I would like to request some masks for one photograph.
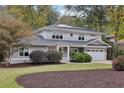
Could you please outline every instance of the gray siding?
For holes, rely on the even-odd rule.
[[[63,35],[63,40],[74,40],[78,41],[78,38],[80,33],[76,32],[70,32],[58,31],[60,30],[56,31],[45,31],[45,29],[43,33],[42,31],[39,35],[43,36],[45,39],[52,39],[52,35],[55,33],[62,33]],[[86,41],[92,39],[96,39],[96,38],[101,40],[101,36],[102,35],[98,34],[94,33],[96,34],[88,33],[88,35],[86,32],[82,33],[83,36],[84,34],[84,41]],[[70,36],[70,33],[73,33],[73,37]],[[90,35],[96,35],[94,37]]]
[[[23,57],[19,56],[19,52],[17,51],[13,53],[15,54],[12,55],[11,61],[11,64],[23,63],[27,63],[31,61],[30,60],[29,57]],[[33,47],[29,47],[29,53],[30,53],[35,50],[41,50],[46,52],[48,49],[48,47],[46,46],[38,46],[40,47],[36,46],[36,48],[34,45]],[[19,48],[19,47],[18,46],[18,48]]]

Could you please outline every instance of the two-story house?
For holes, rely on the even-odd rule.
[[[70,61],[70,54],[72,51],[79,52],[85,52],[92,56],[92,59],[95,60],[106,60],[107,52],[106,52],[108,47],[112,47],[101,40],[102,35],[104,35],[104,33],[98,32],[95,31],[90,29],[78,27],[69,26],[67,25],[59,24],[57,25],[52,25],[41,28],[35,31],[34,30],[34,35],[30,38],[22,40],[24,42],[29,42],[30,40],[30,46],[27,48],[21,47],[17,47],[19,48],[18,51],[13,54],[11,63],[20,63],[27,62],[31,59],[29,59],[29,55],[32,51],[37,50],[41,50],[46,51],[50,50],[61,51],[63,54],[62,62],[63,61],[67,62]]]

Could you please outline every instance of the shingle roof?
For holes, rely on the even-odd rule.
[[[22,39],[20,43],[18,44],[26,43],[27,44],[39,46],[44,45],[62,45],[77,46],[81,46],[86,45],[86,44],[95,40],[97,39],[91,39],[87,41],[81,41],[67,40],[59,40],[45,39],[40,35],[37,34],[40,33],[40,32],[45,30],[45,31],[49,30],[50,31],[55,31],[56,30],[61,31],[74,32],[78,33],[77,32],[83,33],[81,32],[85,33],[84,32],[96,33],[98,34],[102,34],[104,33],[97,32],[93,30],[85,28],[77,27],[70,26],[66,25],[61,25],[63,24],[59,25],[50,25],[39,29],[34,32],[35,34],[35,35],[29,38],[26,38]]]
[[[45,30],[45,31],[49,30],[50,31],[56,31],[54,30],[60,31],[69,32],[73,32],[78,33],[76,32],[83,33],[81,32],[85,33],[84,32],[90,33],[103,34],[105,34],[88,28],[76,27],[66,25],[58,24],[60,25],[53,24],[55,25],[50,25],[39,29],[35,31],[34,32],[34,33],[38,33]]]

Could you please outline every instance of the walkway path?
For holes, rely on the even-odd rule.
[[[107,64],[111,64],[113,62],[109,60],[105,61],[95,61],[83,63],[70,62],[62,62],[62,63],[75,64],[85,64],[98,63]]]

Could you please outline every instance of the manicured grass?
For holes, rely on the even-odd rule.
[[[99,69],[111,69],[111,65],[107,64],[99,64],[95,63],[97,64],[68,64],[56,65],[52,65],[40,66],[32,67],[16,68],[0,68],[0,87],[3,88],[3,87],[6,88],[13,88],[20,87],[15,81],[15,79],[21,75],[27,74],[30,73],[40,72],[55,71],[64,71],[79,70],[84,70]]]

